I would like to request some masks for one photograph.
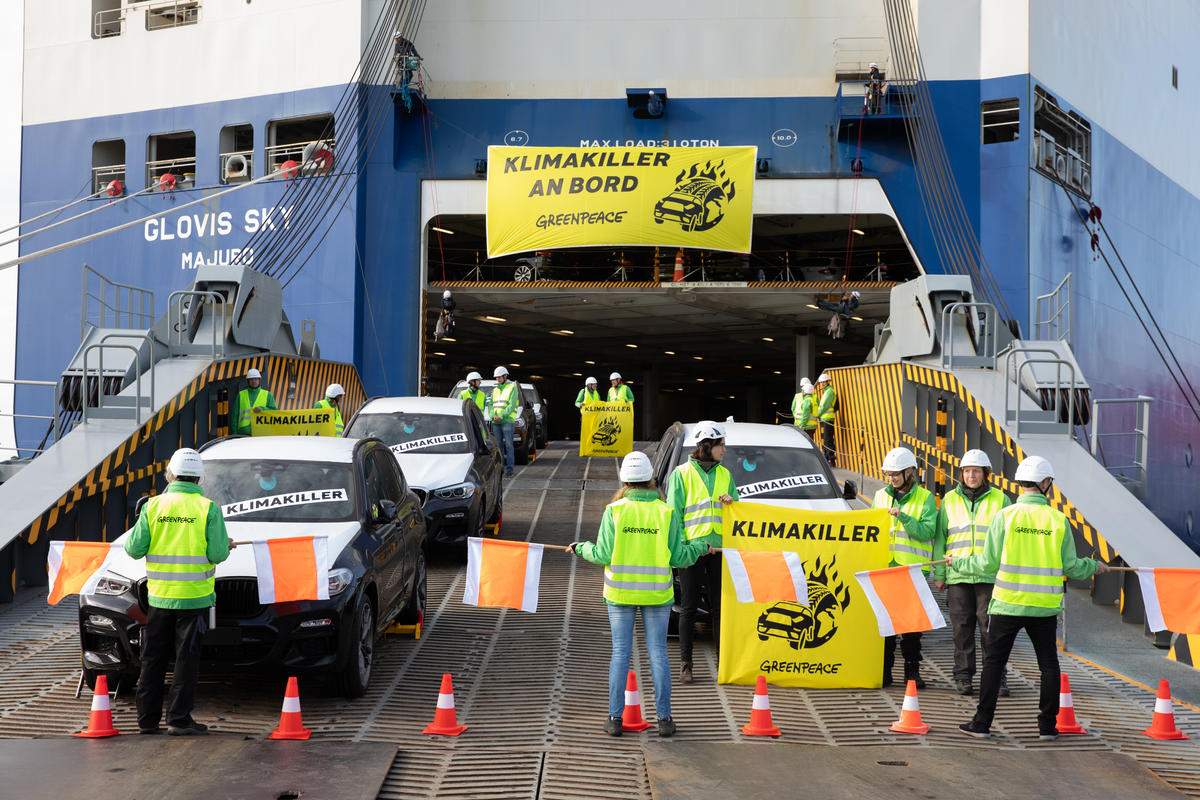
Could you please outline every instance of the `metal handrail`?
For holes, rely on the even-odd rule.
[[[10,412],[0,412],[0,417],[51,420],[54,433],[54,441],[58,441],[61,431],[61,422],[59,412],[59,383],[55,381],[40,381],[9,379],[0,378],[0,384],[15,386],[32,386],[53,387],[53,415],[20,414],[15,411],[15,391],[13,406],[14,410]],[[45,448],[22,448],[14,442],[13,448],[3,448],[10,449],[18,453],[27,452],[35,454],[45,452]]]
[[[1072,334],[1073,325],[1071,303],[1070,297],[1072,273],[1068,273],[1051,292],[1035,297],[1035,313],[1034,334],[1036,339],[1058,339],[1070,343]],[[1043,300],[1046,304],[1048,313],[1056,299],[1058,304],[1048,318],[1042,319]],[[1049,335],[1044,337],[1040,333],[1044,327]],[[1065,328],[1062,322],[1065,316]]]
[[[138,319],[138,328],[149,328],[155,321],[153,292],[144,288],[113,281],[86,263],[83,266],[83,285],[81,301],[81,341],[86,334],[89,323],[87,319],[87,298],[96,300],[100,308],[100,322],[94,327],[105,327],[106,316],[105,311],[112,311],[114,325],[119,326],[122,312],[126,317],[127,327],[133,328],[134,316]],[[102,281],[99,296],[88,291],[88,273],[94,274]],[[126,290],[128,303],[127,308],[121,309],[120,290]],[[110,305],[106,299],[108,286],[113,288],[115,305]],[[139,300],[140,311],[133,311],[135,292]]]
[[[108,349],[128,349],[134,353],[135,365],[139,354],[138,348],[127,344],[110,344],[102,342],[92,344],[85,348],[83,356],[82,403],[83,421],[85,425],[88,420],[88,395],[89,355],[92,350],[99,350],[97,381],[97,408],[101,408],[103,404],[103,350]],[[141,415],[142,397],[141,391],[142,375],[141,370],[135,370],[136,382],[136,393],[134,399],[135,422],[140,425],[142,421]],[[153,380],[151,375],[151,391],[149,412],[153,412]]]
[[[1148,480],[1149,407],[1155,398],[1144,395],[1139,395],[1133,398],[1116,398],[1096,399],[1092,401],[1090,448],[1091,452],[1105,467],[1111,473],[1131,467],[1138,472],[1138,477],[1134,479],[1137,484],[1144,488]],[[1133,430],[1100,433],[1100,405],[1135,404],[1137,408],[1137,419]],[[1107,438],[1124,438],[1134,437],[1133,463],[1113,466],[1106,463],[1101,453],[1100,440]]]
[[[148,187],[153,187],[152,190],[162,191],[155,186],[156,181],[163,175],[178,170],[179,174],[178,181],[175,188],[185,189],[194,187],[197,160],[195,156],[182,158],[166,159],[146,162],[146,182]],[[192,176],[190,180],[185,176],[190,174]]]
[[[999,341],[998,327],[996,321],[998,315],[995,305],[985,302],[967,302],[963,301],[949,304],[942,309],[939,330],[942,354],[942,367],[948,369],[957,366],[979,366],[994,367]],[[982,313],[978,314],[982,322],[976,347],[982,344],[982,351],[970,356],[959,356],[956,361],[953,351],[953,341],[950,335],[952,324],[952,314],[961,308],[967,317],[971,308],[979,309]]]
[[[1070,382],[1068,392],[1068,421],[1075,420],[1075,390],[1087,387],[1078,382],[1075,366],[1070,362],[1057,357],[1057,352],[1046,348],[1035,348],[1017,347],[1009,350],[1006,355],[1004,373],[1007,379],[1015,386],[1017,397],[1015,415],[1011,403],[1012,387],[1005,387],[1005,419],[1015,422],[1017,438],[1021,435],[1021,416],[1022,398],[1025,394],[1020,383],[1020,377],[1023,370],[1036,364],[1052,364],[1056,366],[1056,375],[1054,389],[1054,412],[1056,419],[1061,416],[1063,384],[1062,379],[1062,367],[1070,369]],[[1035,353],[1049,354],[1056,357],[1040,359],[1026,358],[1013,372],[1012,368],[1016,355]],[[1069,422],[1064,425],[1066,437],[1071,438],[1073,425]]]
[[[93,29],[92,36],[97,39],[118,36],[124,32],[124,25],[126,17],[126,11],[124,7],[109,9],[104,9],[96,12],[93,17]],[[111,29],[105,26],[113,22],[117,23],[115,29]]]
[[[253,150],[243,150],[241,151],[232,151],[224,153],[219,153],[219,179],[221,184],[229,184],[232,180],[226,175],[227,163],[234,156],[241,156],[246,160],[247,166],[247,175],[241,178],[236,179],[238,182],[251,179],[253,175]]]
[[[220,306],[221,316],[221,322],[220,327],[214,326],[211,357],[216,360],[218,351],[218,339],[220,339],[220,352],[224,356],[224,338],[227,321],[227,303],[225,297],[218,292],[211,290],[179,290],[170,294],[168,300],[168,309],[176,308],[177,314],[176,318],[168,328],[168,349],[184,352],[184,347],[191,347],[194,343],[183,343],[183,330],[185,326],[184,313],[184,305],[181,301],[177,306],[173,303],[176,297],[204,297],[213,299]],[[175,335],[179,336],[178,343],[172,339]]]
[[[908,114],[912,104],[912,94],[917,82],[911,79],[881,79],[880,96],[877,106],[879,110],[870,115],[889,115]],[[866,78],[839,82],[835,98],[839,115],[843,117],[855,117],[862,116],[871,99],[869,94],[872,82]]]
[[[304,162],[304,151],[311,144],[324,144],[333,153],[336,161],[337,145],[335,138],[320,138],[310,141],[264,146],[264,157],[272,170],[280,170],[284,161],[293,160],[300,166],[301,174],[312,174],[315,170],[314,162]],[[281,180],[288,176],[280,175]]]
[[[146,7],[146,30],[151,31],[196,24],[200,21],[201,7],[199,0],[169,0]]]
[[[97,166],[92,168],[92,186],[94,194],[98,194],[105,190],[109,182],[113,179],[125,181],[125,164],[118,164],[112,165]]]

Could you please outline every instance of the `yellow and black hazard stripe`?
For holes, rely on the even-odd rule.
[[[1200,635],[1184,634],[1176,634],[1168,651],[1167,658],[1189,666],[1196,667],[1200,666]]]
[[[162,461],[131,471],[126,469],[126,461],[135,451],[180,414],[204,387],[241,378],[251,368],[257,368],[266,376],[281,409],[309,408],[323,397],[328,384],[339,383],[345,391],[341,407],[343,418],[348,420],[365,402],[365,393],[356,370],[351,364],[277,355],[262,355],[214,362],[161,408],[147,421],[28,526],[20,535],[31,545],[49,531],[83,499],[105,494],[109,491],[158,474],[165,468],[167,461]],[[218,418],[225,422],[216,428],[217,436],[228,435],[228,399],[218,404]],[[181,444],[177,441],[167,446],[172,451]]]

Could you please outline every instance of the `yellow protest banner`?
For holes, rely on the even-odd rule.
[[[888,517],[885,510],[821,512],[749,502],[736,502],[725,508],[722,546],[739,549],[789,551],[798,553],[803,563],[808,585],[808,606],[791,601],[738,603],[728,568],[723,566],[719,670],[719,683],[752,684],[761,673],[774,685],[816,687],[877,687],[881,686],[883,646],[874,614],[854,576],[855,571],[883,568],[888,565]]]
[[[584,403],[581,407],[580,456],[624,456],[632,450],[634,417],[632,403],[621,401]]]
[[[745,253],[750,251],[752,220],[751,210],[757,148],[752,146],[687,148],[654,147],[556,148],[490,146],[488,152],[486,219],[488,258],[539,249],[593,246],[674,246]]]
[[[251,421],[251,436],[308,435],[336,436],[334,416],[332,409],[304,409],[302,410],[280,410],[257,412],[252,412]]]

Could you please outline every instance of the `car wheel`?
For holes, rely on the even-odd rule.
[[[407,625],[417,624],[423,616],[426,607],[427,593],[427,573],[425,556],[423,552],[418,555],[418,560],[416,566],[413,590],[409,597],[409,601],[401,611],[397,619],[400,624]]]
[[[514,460],[516,464],[525,465],[529,463],[531,450],[531,438],[527,435],[524,440],[522,449],[519,451],[514,453]]]
[[[491,515],[487,520],[488,524],[500,523],[502,516],[502,493],[498,493],[495,507]]]
[[[357,698],[365,694],[368,688],[374,661],[375,647],[375,613],[370,600],[365,594],[359,598],[353,617],[353,636],[346,664],[339,675],[342,693],[349,698]]]
[[[533,269],[527,265],[523,264],[515,267],[513,281],[516,282],[528,282],[532,280],[533,276]]]
[[[477,538],[483,538],[487,535],[486,526],[487,522],[486,518],[487,500],[486,495],[480,497],[479,507],[476,516],[476,521],[472,535]]]

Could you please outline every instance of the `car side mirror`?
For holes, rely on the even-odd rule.
[[[381,499],[372,507],[372,519],[375,523],[382,524],[388,523],[394,521],[397,517],[397,507],[395,503],[388,499]]]
[[[854,500],[858,495],[856,483],[850,480],[846,480],[843,485],[843,499],[847,501]]]

